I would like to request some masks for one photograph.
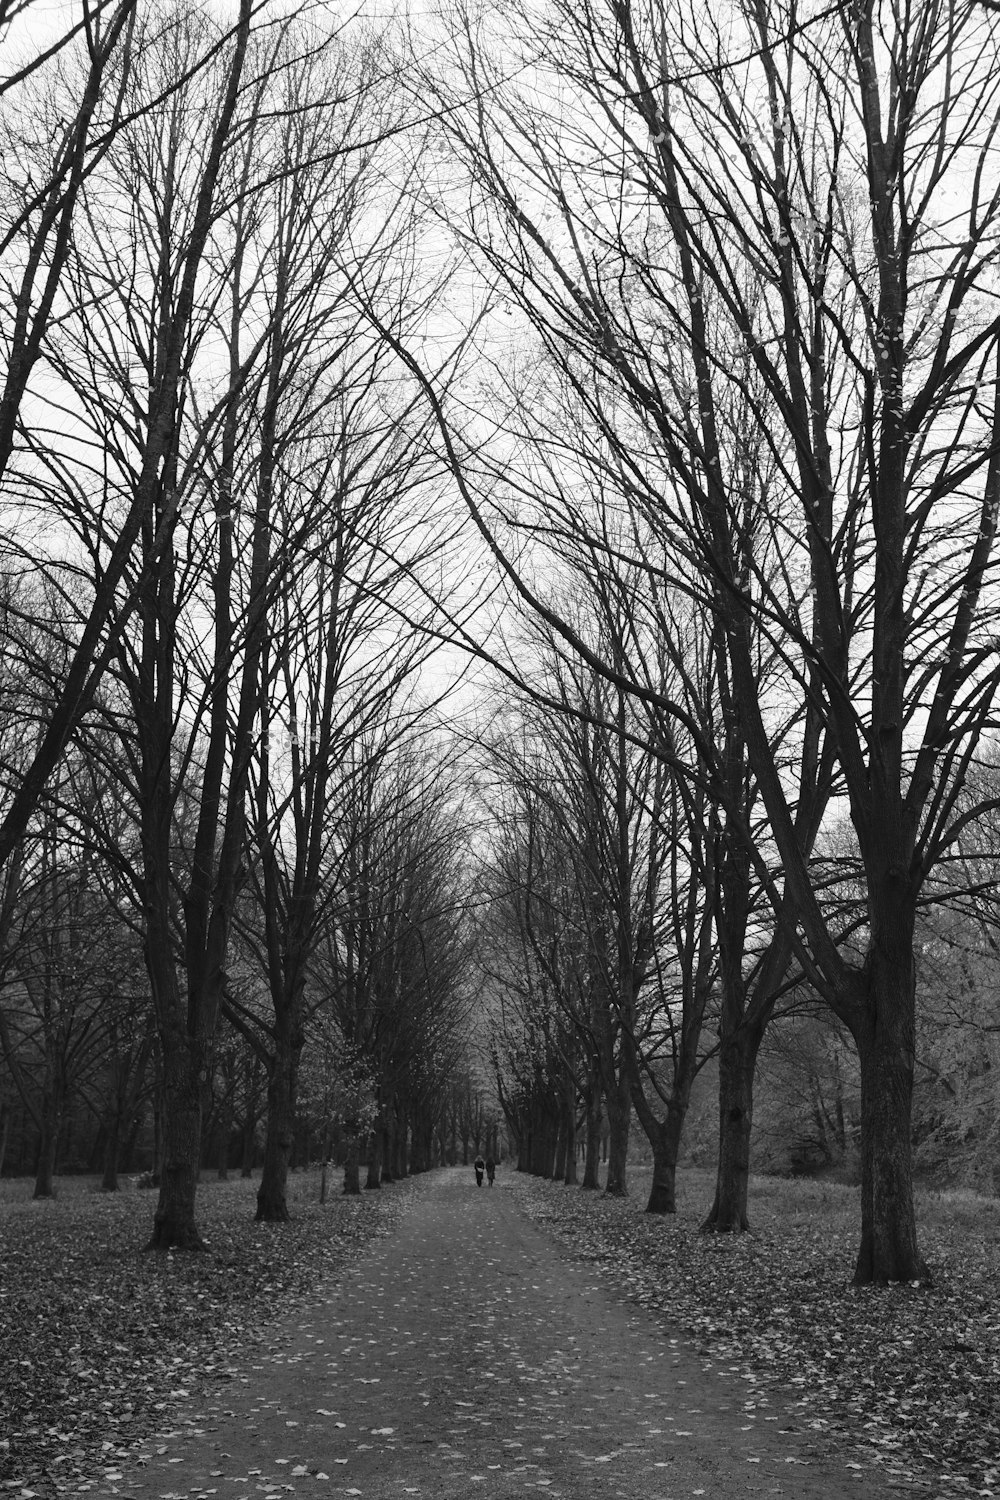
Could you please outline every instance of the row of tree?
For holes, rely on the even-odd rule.
[[[426,742],[401,748],[360,746],[339,771],[318,871],[308,887],[316,911],[293,953],[286,934],[295,871],[286,850],[269,849],[269,865],[251,835],[243,850],[250,865],[236,907],[221,1004],[223,1013],[201,1101],[204,1114],[193,1171],[213,1149],[223,1169],[237,1139],[246,1166],[252,1165],[258,1122],[263,1126],[263,1164],[257,1198],[258,1218],[287,1219],[286,1179],[297,1144],[299,1161],[336,1152],[346,1161],[345,1189],[358,1191],[361,1157],[367,1157],[368,1187],[441,1158],[440,1133],[452,1114],[468,1137],[469,1123],[454,1101],[464,1063],[470,1001],[463,822],[452,798],[441,792],[443,763]],[[36,1196],[49,1196],[59,1162],[94,1166],[98,1149],[105,1188],[117,1187],[119,1164],[141,1165],[160,1181],[167,1162],[169,1105],[135,890],[141,854],[137,814],[115,776],[82,767],[82,752],[73,746],[63,764],[74,784],[53,783],[63,800],[42,799],[4,887],[3,991],[0,1000],[0,1147],[5,1147],[12,1124],[28,1130]],[[191,828],[175,823],[171,877],[180,886],[192,857]],[[183,971],[179,923],[174,924],[174,963]]]
[[[600,1147],[608,1135],[606,1191],[624,1194],[630,1145],[653,1164],[649,1212],[674,1212],[680,1152],[704,1165],[711,1126],[701,1074],[717,1078],[717,1188],[705,1229],[747,1229],[756,1073],[763,1071],[767,1140],[753,1155],[780,1171],[836,1171],[851,1179],[857,1172],[862,1131],[860,1076],[849,1033],[791,965],[755,1047],[741,1047],[724,1005],[723,953],[716,941],[719,860],[725,850],[716,807],[667,769],[654,744],[641,743],[624,694],[616,693],[617,733],[612,729],[604,680],[578,668],[573,676],[550,648],[534,675],[561,704],[513,709],[492,754],[495,802],[489,871],[490,923],[483,959],[492,992],[492,1055],[500,1097],[523,1168],[568,1183],[597,1188]],[[996,1182],[998,986],[995,835],[980,823],[981,850],[921,912],[916,927],[916,1080],[911,1142],[923,1174],[939,1184],[960,1182],[993,1191]],[[845,933],[864,920],[863,892],[845,876],[830,888]],[[859,862],[847,829],[833,824],[817,843],[817,854],[846,868]],[[751,932],[746,952],[759,960],[758,938]]]
[[[4,183],[0,260],[7,306],[0,468],[6,531],[2,563],[2,1042],[9,1083],[38,1124],[40,1191],[49,1188],[68,1093],[87,1090],[113,1155],[153,1076],[159,1109],[159,1194],[152,1244],[197,1247],[196,1186],[223,1017],[259,1061],[267,1078],[266,1133],[258,1216],[281,1220],[306,1039],[309,1109],[349,1139],[348,1185],[357,1189],[359,1156],[372,1141],[369,1180],[425,1164],[460,1059],[469,995],[463,891],[463,816],[444,747],[431,734],[432,692],[418,680],[429,650],[427,584],[451,576],[453,530],[416,385],[371,315],[407,338],[424,327],[435,278],[415,277],[424,225],[405,183],[412,136],[402,149],[392,61],[376,38],[251,0],[218,11],[91,0],[51,42],[31,4],[0,10],[6,58],[22,56],[0,85]]]
[[[426,372],[423,385],[457,482],[513,599],[548,631],[549,668],[538,677],[513,653],[498,664],[557,715],[571,746],[557,804],[532,741],[510,803],[503,865],[518,908],[509,939],[520,982],[539,997],[524,1044],[539,1067],[539,1026],[588,1094],[600,1071],[611,1121],[626,1112],[608,1065],[614,1037],[634,1107],[668,1161],[689,1067],[685,1049],[711,973],[718,997],[721,1136],[717,1227],[743,1225],[755,1056],[781,997],[804,987],[833,1012],[857,1049],[861,1094],[859,1283],[925,1279],[914,1211],[911,1142],[920,917],[929,906],[990,906],[995,896],[995,754],[1000,486],[1000,320],[996,308],[1000,192],[993,166],[1000,78],[1000,16],[978,0],[924,0],[903,9],[868,0],[807,12],[786,0],[735,0],[714,8],[654,0],[558,0],[488,14],[462,7],[427,65],[414,58],[421,97],[436,100],[451,169],[437,203],[478,278],[477,353],[463,406]],[[664,1096],[644,1059],[677,1035],[677,1072]],[[667,984],[651,1036],[639,995]],[[563,1106],[556,1078],[543,1089],[553,1120]]]
[[[803,16],[788,0],[736,0],[712,11],[651,0],[589,0],[438,17],[429,33],[346,40],[245,0],[225,22],[91,0],[77,28],[12,72],[0,90],[6,181],[0,254],[12,317],[0,411],[0,475],[10,527],[13,672],[10,736],[0,858],[13,898],[47,800],[62,809],[67,849],[89,803],[63,789],[82,774],[117,789],[99,797],[100,863],[132,900],[152,994],[164,1100],[164,1167],[155,1243],[197,1243],[193,1204],[204,1100],[222,1013],[265,1049],[281,1113],[312,966],[344,994],[368,971],[414,1006],[436,983],[425,927],[373,885],[352,809],[424,775],[397,751],[420,707],[407,690],[434,638],[461,639],[516,689],[486,742],[492,830],[477,948],[492,1004],[491,1039],[509,1118],[547,1153],[608,1113],[612,1187],[623,1184],[626,1123],[633,1108],[655,1149],[658,1206],[670,1207],[670,1175],[705,1017],[717,1025],[721,1140],[714,1226],[744,1226],[755,1062],[772,1017],[792,997],[827,1007],[853,1041],[860,1077],[861,1283],[922,1279],[910,1160],[918,979],[926,912],[971,955],[990,948],[994,906],[997,523],[1000,506],[1000,321],[994,308],[1000,196],[993,171],[1000,19],[978,0],[923,0],[903,11],[865,0]],[[254,1022],[241,943],[266,971],[273,1022]],[[461,930],[442,925],[442,974],[465,971]],[[345,1043],[382,1055],[361,999]],[[430,1020],[405,1036],[405,1055],[428,1036],[434,1058],[448,1051]],[[381,912],[381,938],[363,938],[353,924],[364,902]],[[444,919],[462,884],[448,873],[432,884]],[[482,550],[462,553],[456,490]],[[454,848],[431,818],[430,849]],[[383,942],[400,967],[379,972]]]

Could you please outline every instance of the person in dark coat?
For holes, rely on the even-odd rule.
[[[485,1167],[485,1163],[480,1153],[475,1160],[474,1164],[477,1186],[482,1186]]]
[[[494,1184],[496,1165],[492,1156],[488,1156],[485,1163],[485,1168],[488,1181],[491,1188]]]

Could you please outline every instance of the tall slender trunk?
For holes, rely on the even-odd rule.
[[[394,1126],[388,1117],[381,1130],[381,1183],[390,1184],[394,1179]]]
[[[216,1130],[217,1134],[217,1158],[216,1173],[219,1181],[228,1181],[229,1163],[229,1152],[234,1120],[234,1109],[231,1078],[226,1078],[226,1094],[219,1106]]]
[[[201,1250],[206,1248],[196,1225],[195,1208],[201,1151],[203,1122],[208,1103],[211,1075],[211,1040],[189,1026],[190,1008],[181,993],[170,927],[169,880],[162,869],[167,856],[161,845],[158,883],[147,878],[146,961],[158,1023],[160,1066],[159,1080],[162,1100],[158,1201],[148,1250]],[[151,888],[157,887],[164,899],[157,899]]]
[[[609,1091],[606,1102],[609,1130],[608,1169],[605,1191],[609,1196],[627,1197],[627,1157],[631,1116],[631,1096],[628,1080],[622,1068],[613,1088]]]
[[[375,1124],[369,1136],[367,1156],[367,1177],[365,1186],[367,1190],[377,1190],[381,1188],[382,1182],[382,1170],[384,1147],[384,1139],[382,1123],[380,1118]]]
[[[576,1185],[578,1181],[577,1150],[576,1086],[571,1082],[568,1086],[564,1104],[566,1142],[566,1158],[563,1179],[565,1185]],[[495,1160],[497,1157],[497,1144],[494,1138],[491,1149]]]
[[[517,1139],[517,1172],[530,1173],[533,1154],[532,1126],[526,1114],[522,1119],[521,1127]]]
[[[401,1181],[407,1174],[407,1130],[405,1120],[398,1116],[394,1130],[394,1139],[393,1178]]]
[[[753,1106],[753,1091],[756,1062],[763,1031],[755,1025],[743,1024],[722,1039],[719,1055],[719,1139],[715,1198],[711,1209],[702,1226],[705,1232],[742,1233],[749,1229],[748,1204]]]
[[[287,1222],[290,1217],[287,1201],[287,1181],[294,1141],[297,1074],[304,1039],[292,1018],[283,1007],[275,1016],[274,1049],[269,1065],[267,1099],[267,1115],[262,1172],[257,1194],[256,1220],[262,1222]]]
[[[565,1112],[563,1109],[560,1114],[558,1123],[555,1128],[555,1155],[551,1174],[554,1181],[560,1181],[565,1178],[567,1166],[567,1148],[568,1144]]]
[[[599,1176],[601,1133],[603,1121],[602,1094],[596,1082],[592,1079],[586,1098],[586,1126],[584,1172],[581,1186],[585,1189],[594,1190],[599,1189]]]
[[[242,1130],[241,1157],[241,1178],[245,1180],[252,1178],[256,1143],[256,1123],[252,1114],[248,1111]]]
[[[255,1050],[252,1059],[250,1077],[248,1081],[246,1095],[246,1110],[241,1133],[241,1178],[246,1179],[251,1178],[255,1160],[256,1149],[257,1099],[260,1073],[263,1065],[259,1055]]]
[[[357,1132],[352,1131],[347,1135],[343,1191],[345,1195],[360,1195],[361,1190],[360,1181],[360,1166],[361,1144],[360,1138]]]
[[[533,1134],[533,1154],[531,1169],[533,1175],[549,1178],[553,1173],[553,1166],[557,1144],[556,1133],[556,1123],[548,1111],[539,1105],[536,1112],[538,1117]]]
[[[115,1192],[119,1190],[119,1161],[121,1145],[121,1119],[120,1114],[116,1109],[106,1121],[106,1132],[103,1150],[101,1192]]]
[[[418,1113],[413,1116],[411,1124],[411,1173],[415,1174],[430,1170],[433,1132],[433,1125]]]
[[[37,1199],[54,1197],[54,1179],[59,1137],[62,1121],[63,1106],[60,1090],[53,1088],[47,1088],[42,1099],[40,1115],[41,1127],[33,1196]]]
[[[422,1170],[430,1170],[433,1165],[433,1123],[427,1120],[422,1129],[421,1152]]]

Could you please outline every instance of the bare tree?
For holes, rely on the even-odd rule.
[[[130,704],[134,728],[125,743],[140,822],[144,936],[163,1064],[165,1154],[153,1245],[199,1246],[193,1208],[202,1126],[234,904],[242,880],[249,773],[258,733],[268,602],[293,565],[313,525],[317,496],[288,482],[279,504],[278,492],[290,446],[336,392],[335,340],[320,346],[330,308],[319,292],[340,226],[319,218],[330,206],[330,173],[337,177],[335,126],[329,118],[322,161],[309,136],[294,141],[314,159],[311,168],[291,152],[288,133],[273,125],[275,80],[306,66],[320,43],[287,27],[251,39],[249,20],[211,70],[201,70],[118,136],[108,162],[120,173],[120,193],[87,197],[88,241],[78,240],[74,273],[89,316],[63,329],[58,365],[87,418],[102,474],[103,507],[89,503],[90,477],[73,452],[47,460],[84,544],[99,567],[108,522],[140,494],[144,546],[126,574],[138,614],[117,639],[117,673]],[[169,82],[203,49],[211,22],[183,16],[143,61]],[[320,73],[301,110],[316,119],[330,102],[329,80]]]
[[[859,1051],[862,1085],[862,1204],[858,1283],[924,1279],[913,1208],[909,1139],[914,1045],[914,920],[923,882],[972,814],[957,804],[995,700],[995,532],[1000,471],[997,319],[990,305],[1000,198],[989,165],[997,119],[997,18],[966,2],[894,13],[863,3],[801,23],[785,3],[736,4],[722,13],[623,3],[555,6],[541,48],[532,47],[533,92],[508,108],[484,47],[463,43],[464,75],[477,83],[477,105],[455,130],[480,187],[468,233],[548,346],[596,368],[618,402],[590,402],[634,494],[633,507],[656,524],[675,575],[691,579],[722,627],[740,731],[783,872],[769,894],[791,956],[850,1029]],[[830,781],[845,789],[864,870],[866,921],[861,962],[840,941],[809,859]],[[745,551],[745,446],[728,442],[726,411],[740,398],[774,479],[755,514],[767,550]],[[772,731],[790,692],[806,703],[790,778],[788,748]],[[519,592],[579,647],[569,621],[557,621],[512,553],[502,559]],[[783,665],[784,681],[765,693],[758,670],[760,640]],[[467,497],[501,554],[501,537],[479,494]]]
[[[141,24],[136,0],[81,0],[78,20],[70,13],[54,28],[36,24],[39,7],[27,0],[2,6],[0,38],[18,60],[12,72],[0,78],[0,133],[3,139],[5,209],[0,224],[0,275],[12,314],[4,339],[5,366],[0,389],[0,480],[6,505],[17,505],[20,519],[7,544],[27,570],[39,566],[39,535],[23,518],[40,501],[48,530],[53,514],[48,486],[38,484],[33,457],[48,450],[52,438],[38,412],[52,399],[47,367],[53,333],[64,316],[81,196],[92,187],[121,132],[214,62],[231,37],[235,41],[232,83],[237,83],[254,7],[244,0],[234,30],[204,34],[205,51],[189,53],[180,72],[158,78],[151,92],[142,91],[152,74],[139,55],[157,48],[177,23],[169,16],[160,30],[148,16]],[[161,436],[129,504],[116,512],[97,563],[88,580],[87,600],[74,597],[76,631],[59,689],[46,706],[43,730],[0,816],[0,865],[11,858],[50,776],[87,707],[111,657],[115,622],[126,617],[136,598],[119,594],[132,554],[143,541],[143,527],[172,425],[179,372],[177,361],[207,227],[207,215],[221,154],[215,149],[209,155],[185,272],[179,279],[177,303],[163,329],[165,357],[150,392],[151,425]],[[221,111],[231,115],[236,91],[232,87]]]
[[[426,1170],[432,1165],[435,1131],[465,1049],[465,1019],[470,1001],[467,975],[471,943],[466,917],[465,818],[454,787],[452,762],[429,740],[416,736],[378,756],[358,740],[351,749],[352,774],[344,778],[336,815],[338,901],[330,912],[316,962],[316,982],[325,995],[349,1056],[363,1059],[373,1087],[374,1115],[363,1135],[372,1139],[368,1186],[378,1187],[383,1176],[405,1172],[407,1140],[410,1172]],[[345,1177],[345,1191],[358,1191],[354,1166]]]

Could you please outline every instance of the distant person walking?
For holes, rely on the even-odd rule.
[[[474,1166],[477,1185],[481,1188],[483,1181],[484,1172],[486,1165],[480,1153],[475,1159]]]
[[[496,1164],[492,1156],[486,1158],[485,1167],[486,1173],[490,1187],[494,1185],[495,1174],[496,1170]]]

